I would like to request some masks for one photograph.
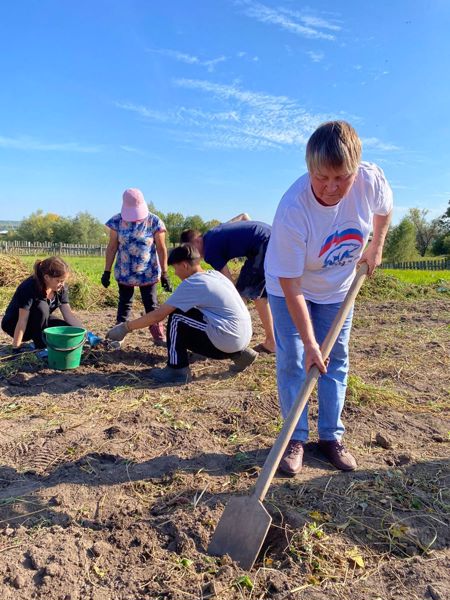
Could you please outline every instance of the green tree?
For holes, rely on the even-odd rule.
[[[163,212],[159,211],[155,206],[153,202],[147,202],[148,208],[150,212],[151,213],[156,215],[165,222],[166,218]]]
[[[446,255],[450,255],[450,232],[449,234],[438,236],[435,240],[433,244],[432,249],[433,255],[437,256]]]
[[[55,224],[53,231],[52,242],[61,243],[78,243],[73,233],[73,224],[72,219],[68,218],[60,218]]]
[[[180,213],[168,212],[164,221],[168,231],[168,240],[171,244],[176,245],[179,243],[181,233],[184,227],[185,217]]]
[[[208,231],[213,228],[221,224],[221,222],[220,221],[216,219],[212,219],[212,220],[205,222],[204,227],[205,227],[205,231]]]
[[[396,226],[391,228],[387,237],[385,248],[384,257],[385,262],[398,262],[414,260],[418,258],[418,253],[416,247],[416,230],[414,225],[408,217],[406,217]]]
[[[438,219],[439,225],[439,234],[436,238],[433,243],[432,250],[434,255],[450,255],[450,199],[449,201],[449,205],[443,215]]]
[[[37,210],[28,217],[23,219],[17,230],[17,239],[25,241],[36,242],[49,242],[53,241],[55,229],[57,228],[61,217],[55,214],[51,213],[44,214],[42,210]]]
[[[445,213],[441,216],[439,220],[446,233],[450,233],[450,199],[448,203],[449,204],[447,208]]]
[[[203,233],[205,230],[205,224],[202,218],[198,215],[192,215],[194,216],[189,216],[185,218],[183,225],[183,229],[193,229],[198,230]]]
[[[406,216],[414,225],[416,232],[416,246],[418,251],[421,256],[424,256],[430,248],[433,242],[439,234],[440,228],[440,224],[439,219],[435,219],[429,222],[425,219],[429,211],[425,209],[411,208]]]
[[[99,220],[87,212],[80,212],[72,220],[70,243],[89,244],[105,244],[108,240],[108,235],[104,226]]]

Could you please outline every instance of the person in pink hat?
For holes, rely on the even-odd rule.
[[[106,289],[110,284],[112,266],[115,260],[114,275],[119,287],[119,299],[116,323],[126,322],[129,318],[132,306],[135,287],[139,287],[146,314],[158,308],[157,291],[157,284],[160,280],[165,291],[172,291],[167,272],[167,251],[165,241],[166,228],[163,222],[157,215],[150,213],[142,192],[138,189],[130,188],[123,193],[123,200],[121,212],[110,218],[105,224],[109,229],[110,239],[106,250],[105,269],[101,279],[102,284]],[[164,330],[162,325],[156,324],[150,327],[150,331],[155,342],[161,344],[164,340]]]

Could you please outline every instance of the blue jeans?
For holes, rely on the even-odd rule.
[[[289,313],[284,297],[269,295],[269,302],[273,317],[276,345],[277,384],[282,417],[286,418],[303,384],[306,375],[304,367],[304,350],[302,341]],[[346,391],[349,365],[348,350],[353,312],[353,306],[331,351],[326,374],[321,375],[318,382],[318,402],[319,406],[318,431],[320,440],[340,440],[345,430],[341,417]],[[307,303],[317,342],[322,343],[342,303],[328,304],[319,304],[308,301]],[[304,409],[291,439],[305,442],[308,438],[308,404]]]

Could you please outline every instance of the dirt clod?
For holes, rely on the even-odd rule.
[[[26,583],[25,578],[21,575],[18,574],[14,579],[12,583],[13,587],[17,589],[21,589],[25,587]]]
[[[387,434],[378,432],[375,437],[375,440],[378,445],[379,446],[385,449],[391,449],[393,446],[393,441],[391,437]]]

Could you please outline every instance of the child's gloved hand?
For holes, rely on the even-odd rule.
[[[114,327],[109,330],[106,335],[107,339],[121,342],[130,331],[126,322],[118,324]]]

